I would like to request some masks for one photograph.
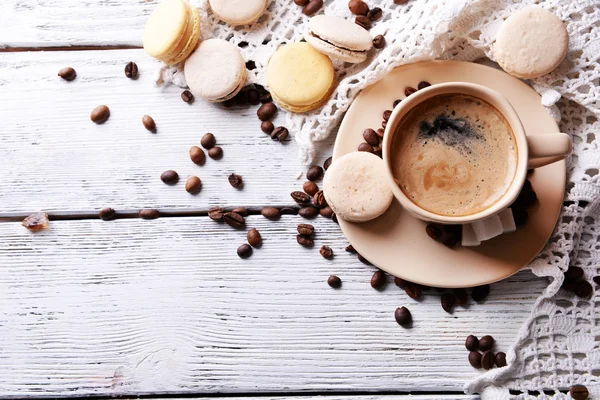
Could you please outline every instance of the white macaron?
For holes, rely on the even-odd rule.
[[[209,0],[210,7],[216,16],[223,21],[231,25],[243,25],[250,24],[256,21],[266,10],[268,1],[266,0]]]
[[[222,39],[209,39],[202,42],[195,52],[187,60],[184,67],[185,78],[192,93],[211,102],[223,102],[235,96],[245,84],[247,75],[244,59],[238,47]]]
[[[372,48],[372,39],[368,31],[356,24],[348,20],[338,17],[322,15],[311,18],[305,37],[306,41],[317,50],[333,58],[350,63],[360,63],[366,60],[368,51]]]
[[[323,183],[323,191],[328,204],[339,218],[352,222],[365,222],[376,218],[383,214],[389,207],[393,199],[393,194],[386,174],[383,160],[374,154],[366,152],[352,152],[335,159],[327,171]]]

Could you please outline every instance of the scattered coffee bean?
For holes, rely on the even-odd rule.
[[[37,212],[39,213],[34,213],[25,218],[22,222],[21,225],[29,230],[34,232],[49,228],[49,218],[47,213],[41,212]]]
[[[597,276],[593,277],[594,284],[595,283],[597,283],[595,284],[600,285],[600,276]]]
[[[266,121],[272,119],[277,112],[277,108],[274,103],[271,102],[263,104],[257,111],[257,114],[258,118],[262,121]]]
[[[561,288],[570,292],[575,293],[575,291],[577,287],[577,283],[572,281],[569,281],[565,280],[561,286]]]
[[[503,352],[497,352],[495,356],[495,365],[500,368],[505,367],[507,364],[506,358],[506,354]]]
[[[116,213],[116,211],[114,209],[110,208],[105,208],[99,211],[99,218],[104,221],[109,221],[115,219]]]
[[[393,108],[395,108],[402,100],[400,99],[398,99],[394,101],[393,104]]]
[[[142,119],[143,126],[149,131],[155,133],[156,131],[156,124],[152,117],[151,117],[148,115],[144,115]]]
[[[406,87],[404,93],[406,97],[407,97],[417,92],[417,89],[416,89],[412,87]]]
[[[374,151],[373,147],[369,144],[364,142],[358,146],[358,151],[361,151],[373,153]]]
[[[271,220],[275,220],[280,218],[280,212],[277,208],[273,207],[265,207],[261,210],[261,214],[266,218]]]
[[[450,293],[444,293],[441,297],[441,304],[443,309],[448,313],[452,313],[453,311],[454,306],[456,302],[456,299],[454,295]]]
[[[239,106],[245,106],[248,104],[248,100],[246,91],[242,90],[233,98],[234,103]]]
[[[191,161],[197,165],[204,165],[206,160],[206,157],[204,152],[200,147],[196,146],[192,146],[189,151],[189,154]]]
[[[319,214],[323,217],[328,218],[332,218],[334,214],[334,213],[330,206],[325,206],[327,207],[324,207],[319,210]]]
[[[471,366],[478,369],[482,368],[482,354],[477,351],[471,351],[469,354],[468,359]]]
[[[312,218],[316,217],[319,213],[319,212],[318,208],[311,206],[305,206],[307,207],[302,207],[298,212],[298,213],[301,217],[309,219]]]
[[[420,82],[419,83],[417,87],[419,91],[430,86],[432,85],[428,82],[426,81],[422,81]]]
[[[306,247],[310,247],[314,246],[314,241],[312,238],[301,235],[297,235],[296,238],[298,243],[303,246]]]
[[[328,278],[327,282],[329,286],[336,289],[341,287],[342,283],[341,279],[337,276],[336,275],[332,275]]]
[[[359,261],[366,265],[372,265],[372,263],[360,254],[358,253],[356,253]]]
[[[252,255],[253,251],[252,247],[248,244],[243,244],[237,248],[237,253],[239,257],[244,259],[249,257]]]
[[[367,17],[373,22],[378,21],[382,16],[382,9],[378,7],[376,7],[372,9],[367,13]]]
[[[570,390],[569,392],[573,400],[584,400],[588,399],[589,395],[589,392],[587,388],[583,385],[574,385]]]
[[[134,62],[130,62],[128,63],[127,63],[124,69],[125,76],[128,78],[133,79],[137,79],[138,77],[138,67],[136,63]]]
[[[369,12],[369,8],[367,4],[364,1],[360,0],[350,0],[348,3],[349,10],[355,15],[365,15]]]
[[[406,282],[404,289],[407,295],[413,299],[417,300],[421,298],[422,292],[420,286],[414,283],[410,282]]]
[[[323,208],[328,206],[324,195],[323,190],[319,190],[314,196],[313,199],[313,203],[316,207]]]
[[[397,286],[401,288],[404,288],[407,282],[407,281],[401,278],[397,277],[395,277],[394,282],[396,285]]]
[[[490,291],[490,286],[488,285],[483,285],[481,286],[473,287],[471,295],[474,301],[479,302],[477,303],[484,301],[487,296],[489,295]]]
[[[186,183],[185,188],[188,193],[192,194],[196,194],[201,191],[202,184],[200,179],[196,176],[191,176],[187,179]]]
[[[208,153],[209,157],[215,160],[218,160],[222,158],[223,156],[223,151],[221,147],[217,146],[214,147],[208,150]]]
[[[377,135],[381,138],[379,139],[383,139],[385,132],[386,131],[382,128],[380,128],[376,130]]]
[[[366,30],[370,30],[372,26],[372,22],[371,21],[367,16],[359,15],[355,17],[355,23],[360,26]]]
[[[219,221],[219,222],[223,221],[223,219],[225,212],[223,208],[219,207],[214,207],[209,209],[208,214],[209,218],[215,221]]]
[[[287,138],[289,136],[289,132],[288,129],[282,126],[278,126],[280,127],[275,128],[271,134],[271,138],[276,141],[280,142],[284,142]]]
[[[345,251],[351,253],[356,253],[356,251],[352,245],[349,245],[345,247]]]
[[[588,281],[582,280],[578,282],[577,282],[574,293],[579,297],[581,298],[585,298],[590,297],[593,292],[593,287]]]
[[[391,116],[392,112],[392,110],[385,110],[382,115],[382,117],[384,121],[388,121]]]
[[[65,67],[58,72],[58,76],[67,81],[71,81],[75,79],[77,74],[76,73],[75,69],[71,67]]]
[[[247,209],[243,207],[236,207],[230,212],[236,213],[240,215],[244,216],[244,217],[249,215],[249,213]]]
[[[260,96],[259,92],[255,89],[249,89],[247,95],[248,101],[250,105],[258,105],[260,102]]]
[[[243,181],[242,176],[233,173],[229,175],[228,180],[231,186],[237,189],[239,189],[243,188]]]
[[[408,3],[409,0],[394,0],[394,4],[399,5],[403,5],[407,3]]]
[[[495,356],[493,352],[489,350],[483,353],[481,359],[481,365],[483,369],[488,370],[492,369],[494,365],[495,361]]]
[[[314,15],[315,14],[322,8],[323,4],[323,0],[310,0],[306,6],[305,6],[303,11],[305,15],[310,16]]]
[[[297,204],[302,205],[309,204],[311,200],[311,196],[304,192],[299,191],[295,191],[291,193],[292,200],[293,199]]]
[[[158,210],[154,209],[142,209],[138,212],[138,216],[143,219],[147,220],[151,220],[156,219],[160,217],[160,213]]]
[[[273,101],[270,93],[266,91],[262,92],[259,99],[260,103],[265,104]]]
[[[570,281],[574,281],[578,280],[583,277],[584,273],[583,269],[579,267],[574,266],[570,266],[564,274],[566,280]]]
[[[309,2],[309,0],[294,0],[294,2],[295,4],[303,7],[307,5]]]
[[[458,245],[460,241],[460,237],[456,236],[452,236],[446,239],[442,242],[445,246],[449,248],[453,248]]]
[[[216,140],[215,136],[211,133],[206,133],[201,139],[200,144],[201,142],[201,146],[208,150],[212,149],[216,144]]]
[[[487,335],[482,337],[479,341],[479,349],[482,351],[487,351],[492,349],[495,343],[495,341],[493,337],[489,335]]]
[[[379,50],[385,47],[386,43],[385,37],[382,35],[378,35],[374,37],[373,42],[373,46],[377,49]]]
[[[371,278],[370,283],[372,288],[379,289],[383,287],[386,283],[387,282],[386,275],[382,270],[378,270],[376,271],[375,271]]]
[[[181,98],[184,102],[188,103],[192,103],[194,101],[194,97],[190,90],[186,90],[181,93]]]
[[[319,190],[317,184],[311,181],[308,181],[303,184],[303,188],[304,192],[311,196],[314,196]]]
[[[245,220],[243,216],[239,214],[231,212],[228,212],[223,215],[223,219],[225,223],[234,228],[239,229],[243,228],[245,225]]]
[[[101,105],[97,107],[91,112],[90,118],[93,122],[97,124],[101,124],[105,122],[110,116],[110,112],[109,108],[105,105]]]
[[[325,245],[321,247],[320,252],[323,258],[329,259],[333,258],[333,251],[329,246],[325,246]]]
[[[313,166],[307,171],[306,176],[309,181],[315,181],[320,179],[323,175],[323,168],[320,166]]]
[[[387,125],[387,121],[383,120],[385,121],[382,121],[381,125],[383,129],[385,129]]]
[[[332,157],[330,157],[326,159],[323,165],[324,170],[326,170],[331,166],[332,162]]]
[[[477,351],[479,347],[479,341],[477,337],[473,335],[469,335],[466,339],[465,344],[466,349],[470,351]]]
[[[365,142],[372,146],[376,146],[379,145],[379,137],[375,131],[376,130],[370,129],[372,128],[368,128],[364,130],[363,135]]]
[[[403,306],[396,309],[394,315],[396,322],[400,325],[405,327],[410,325],[412,322],[412,316],[410,312],[407,308]]]
[[[307,236],[312,236],[314,233],[314,226],[310,224],[299,224],[297,228],[297,230],[300,235]]]
[[[179,180],[179,176],[177,172],[173,170],[167,170],[161,174],[160,178],[165,184],[172,185],[176,184]]]
[[[519,227],[525,225],[528,220],[528,214],[527,210],[523,209],[523,208],[511,206],[511,208],[513,212],[513,217],[515,221],[516,226]]]
[[[263,121],[261,124],[261,130],[265,133],[270,135],[274,130],[275,129],[274,124],[270,121]]]
[[[457,306],[458,305],[462,305],[461,306],[465,305],[468,301],[468,293],[466,289],[462,288],[457,288],[452,290],[455,297]]]

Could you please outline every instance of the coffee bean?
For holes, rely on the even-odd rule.
[[[381,270],[376,270],[378,271],[375,271],[371,278],[370,283],[372,288],[379,289],[380,289],[385,285],[387,281],[385,273]]]
[[[244,216],[244,217],[249,215],[249,213],[247,209],[243,207],[236,207],[230,212],[236,213],[240,215]]]
[[[255,89],[249,89],[247,95],[248,101],[250,105],[258,105],[260,102],[260,96],[259,92]]]
[[[270,121],[263,121],[261,124],[261,130],[265,133],[270,135],[274,130],[275,129],[274,124]]]
[[[251,246],[256,248],[261,246],[262,242],[262,237],[260,233],[257,229],[253,228],[247,232],[247,238],[248,242]]]
[[[393,104],[393,108],[395,108],[402,100],[400,99],[398,99],[394,101]]]
[[[297,235],[296,238],[298,243],[303,246],[306,247],[310,247],[314,246],[314,241],[312,238],[301,235]]]
[[[202,137],[200,142],[203,147],[208,150],[212,149],[216,144],[216,140],[215,136],[211,133],[207,133]]]
[[[507,366],[506,355],[504,352],[497,352],[495,356],[495,365],[500,368]]]
[[[583,385],[574,385],[570,390],[569,392],[573,400],[584,400],[588,399],[589,395],[589,392],[587,388]]]
[[[335,213],[333,213],[332,217],[331,215],[331,220],[335,223],[339,225],[339,223],[337,217]]]
[[[266,91],[262,92],[259,99],[260,103],[264,104],[272,102],[272,97],[270,93]]]
[[[336,275],[332,275],[328,278],[327,282],[329,286],[336,289],[341,287],[342,283],[341,279],[337,276]]]
[[[377,49],[379,50],[385,47],[386,43],[385,37],[382,35],[378,35],[374,37],[373,42],[373,46]]]
[[[391,116],[392,112],[392,110],[385,110],[382,115],[382,117],[384,121],[388,121]]]
[[[160,213],[158,210],[154,209],[142,209],[138,212],[138,216],[143,219],[147,220],[151,220],[156,219],[160,217]]]
[[[185,188],[188,193],[192,194],[196,194],[200,191],[202,186],[200,178],[196,176],[191,176],[187,179],[186,183]]]
[[[417,92],[417,89],[416,89],[412,87],[406,87],[404,93],[406,97],[407,97]]]
[[[225,223],[234,228],[239,229],[243,228],[245,225],[245,221],[244,217],[239,214],[231,212],[228,212],[223,215],[223,219]]]
[[[311,196],[304,192],[299,191],[295,191],[291,193],[291,195],[292,199],[298,204],[302,205],[310,203],[311,197]]]
[[[408,3],[409,0],[394,0],[394,4],[399,5],[403,5],[407,3]]]
[[[387,125],[387,121],[383,120],[385,121],[382,121],[381,125],[383,129],[385,129]]]
[[[426,81],[422,81],[420,82],[419,83],[417,87],[419,91],[426,88],[432,85],[428,82]]]
[[[375,131],[376,130],[370,129],[372,128],[368,128],[364,130],[363,135],[365,142],[372,146],[376,146],[379,145],[379,137]]]
[[[263,104],[257,111],[257,114],[258,118],[262,121],[266,121],[272,119],[277,112],[277,108],[274,103],[271,102]]]
[[[460,242],[460,237],[458,236],[452,236],[446,239],[442,242],[445,246],[449,248],[453,248],[459,244]]]
[[[465,344],[466,349],[470,351],[477,351],[479,347],[479,341],[477,337],[473,335],[469,335],[466,339]]]
[[[283,207],[279,209],[281,215],[297,215],[298,213],[298,208],[292,207]]]
[[[471,351],[469,354],[468,359],[471,366],[478,369],[482,368],[482,354],[477,351]]]
[[[323,0],[310,0],[306,6],[305,6],[303,11],[305,15],[310,16],[314,15],[315,14],[322,8],[323,4]]]
[[[366,30],[370,30],[372,26],[372,22],[371,21],[367,16],[359,15],[355,17],[355,23],[360,26]]]
[[[456,302],[456,299],[454,295],[450,293],[444,293],[441,297],[441,304],[443,309],[448,313],[452,313],[453,311],[454,306]]]
[[[314,196],[319,190],[317,184],[311,181],[308,181],[303,184],[303,188],[304,192],[311,196]]]
[[[577,283],[572,281],[569,281],[565,280],[561,286],[561,288],[565,290],[570,292],[575,293],[577,287]]]
[[[356,251],[352,245],[349,245],[345,247],[345,251],[351,253],[356,253]]]
[[[514,204],[511,208],[513,213],[513,217],[515,221],[515,225],[518,227],[525,225],[528,220],[528,213],[526,209],[519,207],[515,207]]]
[[[584,273],[583,269],[579,267],[574,266],[570,266],[564,274],[566,280],[571,281],[575,281],[583,277]]]
[[[426,227],[426,232],[429,237],[435,240],[439,239],[442,235],[442,231],[441,227],[435,224],[428,224]]]
[[[323,168],[320,166],[313,166],[307,171],[306,176],[309,181],[315,181],[320,179],[323,175]]]
[[[177,172],[173,170],[167,170],[161,174],[160,178],[165,184],[172,185],[176,184],[179,180],[179,176]]]
[[[189,154],[191,161],[197,165],[204,165],[206,160],[206,157],[204,152],[200,147],[196,146],[192,146],[189,151]]]
[[[272,220],[276,220],[280,218],[280,212],[277,208],[271,207],[265,207],[261,210],[261,214],[266,218]]]
[[[133,79],[137,79],[138,77],[138,67],[136,63],[134,62],[130,62],[128,63],[127,63],[124,69],[125,76],[128,78]]]
[[[386,131],[382,128],[380,128],[376,130],[376,132],[380,139],[383,139],[385,132]]]
[[[369,8],[367,4],[364,1],[360,0],[350,0],[348,3],[349,10],[355,15],[365,15],[369,12]]]
[[[223,156],[223,151],[221,147],[217,146],[214,147],[208,150],[208,153],[209,157],[215,160],[218,160],[222,158]]]
[[[110,112],[109,108],[105,105],[101,105],[97,107],[91,112],[90,118],[93,122],[97,124],[101,124],[105,122],[110,116]]]
[[[326,170],[331,166],[332,162],[332,157],[328,157],[324,162],[323,166],[324,170]]]
[[[493,368],[495,361],[495,356],[493,352],[489,350],[487,351],[486,351],[482,354],[481,363],[482,368],[486,370],[489,370]]]
[[[186,90],[181,93],[181,97],[183,101],[187,103],[191,103],[194,101],[194,97],[190,90]]]
[[[360,254],[358,253],[356,253],[359,261],[366,265],[372,265],[372,263]]]
[[[243,90],[234,96],[233,100],[236,105],[241,106],[239,107],[245,106],[248,104],[248,100],[246,91]]]
[[[457,288],[452,290],[456,300],[456,304],[463,306],[463,305],[467,304],[468,300],[468,293],[466,289],[462,288]]]
[[[414,283],[410,282],[406,282],[404,289],[407,295],[413,299],[417,300],[421,298],[422,292],[420,286]]]
[[[286,140],[289,135],[289,133],[288,129],[282,126],[278,126],[280,127],[275,128],[271,134],[271,138],[276,141],[283,142]]]
[[[595,283],[597,283],[595,284],[600,285],[600,276],[597,276],[593,277],[594,284]]]
[[[404,288],[407,282],[407,281],[401,278],[397,277],[395,277],[394,280],[395,285],[401,288]]]
[[[367,13],[367,17],[373,22],[378,21],[382,16],[382,9],[378,7],[376,7],[372,9]]]
[[[242,244],[242,245],[238,247],[237,252],[238,256],[241,258],[245,259],[251,256],[253,252],[253,250],[251,246],[247,244]]]
[[[312,236],[314,233],[314,226],[310,224],[300,224],[297,226],[297,230],[300,235],[307,236]]]
[[[358,151],[368,152],[373,153],[374,151],[373,147],[367,143],[363,142],[358,147]]]
[[[532,190],[522,190],[513,205],[520,208],[525,208],[525,209],[529,208],[535,204],[537,200],[537,196],[535,192]]]
[[[334,213],[330,206],[325,206],[327,207],[324,207],[319,210],[319,214],[323,217],[328,218],[332,218],[334,214]]]
[[[582,280],[578,282],[574,292],[577,296],[581,298],[585,298],[590,297],[593,291],[593,288],[589,282],[584,280]]]
[[[410,325],[412,322],[412,316],[410,312],[407,308],[403,306],[396,309],[394,315],[396,322],[400,325],[405,327]]]
[[[233,173],[229,175],[228,180],[231,186],[237,189],[239,189],[243,188],[243,181],[242,176]]]
[[[209,218],[213,219],[212,220],[221,222],[223,219],[225,212],[223,208],[219,207],[214,207],[209,209],[208,214]]]
[[[311,206],[301,207],[298,213],[301,217],[309,219],[312,218],[316,217],[319,213],[319,212],[318,208]]]
[[[104,221],[109,221],[115,219],[116,213],[116,211],[114,209],[110,208],[105,208],[99,211],[99,218]]]
[[[295,4],[303,7],[307,5],[309,2],[309,0],[294,0],[294,2]]]
[[[142,119],[143,126],[149,131],[155,133],[156,131],[156,126],[155,122],[152,117],[151,117],[148,115],[144,115]]]
[[[313,204],[317,207],[322,208],[327,207],[327,202],[324,195],[323,190],[320,190],[314,195],[313,200]]]
[[[58,73],[58,76],[67,81],[71,81],[75,79],[77,74],[76,73],[75,69],[71,67],[64,67],[66,68],[62,68]]]
[[[333,258],[333,251],[329,246],[325,246],[325,245],[321,247],[320,252],[323,258],[329,259]]]
[[[487,351],[492,349],[494,345],[495,341],[493,337],[489,335],[487,335],[482,337],[479,341],[479,349],[482,351]]]
[[[490,291],[490,286],[488,285],[481,285],[483,286],[478,286],[473,288],[472,290],[471,297],[472,297],[474,301],[479,302],[477,303],[484,301],[487,296],[489,295]]]

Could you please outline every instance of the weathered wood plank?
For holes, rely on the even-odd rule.
[[[342,396],[338,395],[334,395],[280,396],[258,397],[251,397],[252,399],[261,400],[350,400],[443,400],[447,399],[458,400],[478,400],[480,397],[476,395],[440,394],[393,395],[379,395],[375,394],[371,395],[355,395],[347,394]],[[187,397],[192,400],[197,399],[204,399],[231,400],[238,399],[241,397],[212,397]],[[165,399],[156,399],[159,400],[167,400]]]
[[[16,223],[0,223],[0,336],[3,340],[0,355],[0,396],[51,395],[113,395],[151,393],[218,393],[328,391],[460,391],[465,382],[480,373],[469,366],[463,340],[468,334],[495,336],[498,350],[507,350],[546,282],[525,271],[493,286],[488,302],[456,309],[453,315],[446,314],[439,304],[439,294],[432,289],[422,302],[413,301],[391,282],[381,293],[368,285],[373,270],[342,250],[346,244],[337,226],[329,220],[316,219],[316,248],[306,250],[295,243],[295,229],[300,217],[286,216],[274,223],[259,216],[250,216],[247,225],[261,230],[265,244],[249,260],[238,259],[236,249],[245,239],[245,233],[202,217],[164,218],[153,221],[128,219],[106,222],[98,220],[54,221],[49,230],[34,235]],[[392,317],[396,306],[407,305],[414,315],[413,329],[400,328]],[[329,244],[336,252],[333,261],[324,260],[317,251],[322,244]],[[342,290],[328,288],[326,279],[333,272],[343,279]]]

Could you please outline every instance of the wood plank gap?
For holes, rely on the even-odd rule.
[[[11,53],[16,52],[42,52],[65,51],[79,51],[102,50],[120,50],[143,49],[139,46],[119,45],[110,46],[112,45],[102,46],[85,45],[81,46],[59,46],[37,47],[6,47],[0,46],[0,53],[5,52]]]

